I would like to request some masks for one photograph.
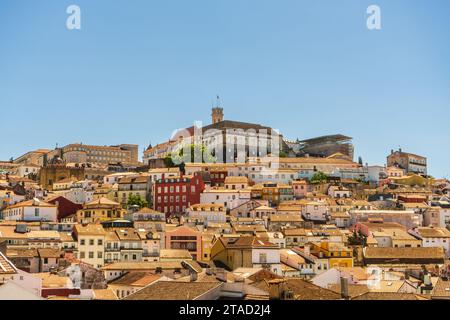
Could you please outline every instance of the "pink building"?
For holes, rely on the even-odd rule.
[[[186,226],[180,226],[170,230],[166,230],[165,240],[166,249],[183,249],[188,250],[191,254],[194,260],[197,260],[198,257],[201,257],[201,232],[193,229]]]
[[[304,180],[294,180],[296,181],[292,181],[292,186],[295,198],[298,199],[306,197],[306,195],[308,191],[308,186],[306,181]]]

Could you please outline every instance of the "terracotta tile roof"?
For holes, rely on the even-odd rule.
[[[38,257],[38,253],[37,249],[19,248],[8,248],[7,250],[7,254],[6,254],[9,259],[20,258],[29,258]]]
[[[115,231],[106,231],[105,236],[105,240],[110,241],[119,241],[119,239]]]
[[[331,290],[322,288],[307,281],[300,279],[292,278],[288,278],[283,280],[271,280],[277,282],[283,282],[284,289],[292,291],[294,295],[295,300],[341,300],[341,295]],[[262,284],[256,287],[268,291],[271,281],[266,281],[266,285]]]
[[[5,225],[0,225],[0,239],[27,239],[27,234],[25,233],[19,233],[15,232],[15,226]]]
[[[425,258],[444,259],[444,249],[441,247],[417,247],[401,248],[397,248],[385,247],[387,248],[379,247],[367,247],[364,251],[364,258],[396,258],[400,259],[405,258]]]
[[[155,210],[147,207],[143,207],[143,208],[136,212],[136,214],[161,214],[161,212]]]
[[[444,280],[440,277],[437,282],[431,295],[432,299],[439,299],[441,298],[450,299],[450,281],[448,280]]]
[[[177,259],[188,260],[192,259],[192,255],[190,254],[188,250],[180,249],[161,249],[160,252],[160,259]]]
[[[141,175],[139,176],[126,176],[122,178],[119,180],[119,184],[147,184],[149,181],[150,177],[145,175]]]
[[[60,234],[58,231],[48,230],[32,230],[26,234],[28,239],[33,239],[37,238],[42,239],[47,239],[52,238],[50,239],[60,240]]]
[[[140,286],[144,287],[152,283],[161,279],[161,276],[153,274],[147,274],[147,275],[139,279],[132,284],[132,285],[142,287]]]
[[[16,272],[16,269],[14,265],[8,260],[6,256],[5,257],[1,251],[0,254],[0,275],[13,274],[17,273]]]
[[[348,284],[348,294],[350,298],[353,298],[363,294],[369,292],[367,285],[353,284]],[[328,287],[328,289],[340,294],[341,292],[341,287],[340,283],[338,284],[333,284]]]
[[[252,232],[250,231],[257,232],[262,232],[266,231],[266,229],[263,224],[245,225],[235,224],[233,227],[236,233],[243,232]]]
[[[120,228],[116,230],[117,237],[121,240],[140,241],[141,239],[138,232],[133,228]]]
[[[104,230],[102,225],[98,224],[95,224],[81,225],[78,224],[74,226],[74,230],[75,230],[77,234],[84,235],[105,235],[105,230]]]
[[[345,274],[350,275],[359,281],[363,281],[368,279],[369,277],[367,271],[367,269],[360,267],[339,267],[335,269],[337,269]]]
[[[128,272],[122,276],[108,283],[110,284],[107,285],[122,285],[131,286],[144,287],[148,285],[161,278],[161,276],[149,272],[131,271],[133,272]]]
[[[45,288],[67,288],[70,284],[71,282],[68,276],[61,276],[49,273],[37,273],[33,275],[42,279],[42,286]]]
[[[269,220],[272,222],[300,222],[304,221],[300,215],[286,214],[274,214],[269,216]]]
[[[290,229],[285,229],[281,232],[283,232],[285,236],[305,236],[307,235],[307,231],[305,229],[301,228],[288,228]]]
[[[97,300],[118,300],[118,298],[114,292],[113,290],[107,289],[95,289],[93,290],[94,298],[92,299]]]
[[[58,249],[43,248],[39,248],[38,250],[37,248],[38,254],[41,258],[57,258],[61,257],[62,252]]]
[[[102,198],[97,199],[85,204],[85,207],[94,207],[103,205],[112,206],[120,206],[120,204],[116,202],[110,200],[106,198],[102,197]]]
[[[225,246],[225,247],[230,249],[241,248],[278,248],[278,245],[263,240],[255,236],[243,236],[238,238],[230,237],[231,238],[225,237],[221,237],[220,239]]]
[[[170,270],[178,268],[184,269],[182,262],[185,262],[192,266],[197,272],[203,271],[199,264],[195,261],[162,261],[156,262],[152,261],[150,262],[118,262],[107,265],[102,268],[102,270],[112,270],[135,271],[145,271],[152,272],[159,268],[163,270]]]
[[[424,297],[417,294],[407,293],[382,292],[366,292],[351,299],[354,300],[428,300],[428,299]]]
[[[429,238],[449,238],[450,236],[450,231],[444,228],[440,228],[434,227],[433,228],[427,227],[418,227],[416,230],[418,234],[422,237]]]
[[[6,209],[10,209],[26,207],[55,207],[56,209],[56,205],[45,202],[44,201],[28,200],[29,201],[25,201],[17,203],[6,208]]]
[[[123,300],[193,300],[209,291],[219,287],[223,284],[219,282],[190,282],[168,281],[158,281],[128,296]]]
[[[224,181],[225,184],[233,184],[240,183],[247,184],[248,182],[248,178],[244,176],[227,176]]]
[[[73,238],[73,234],[70,232],[59,232],[59,235],[62,242],[72,242],[76,240]]]

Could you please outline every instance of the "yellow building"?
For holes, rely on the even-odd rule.
[[[214,236],[212,233],[208,233],[204,232],[202,235],[201,243],[202,247],[201,258],[200,260],[204,262],[209,262],[211,258],[211,252],[213,245]]]
[[[409,186],[420,186],[424,187],[428,186],[432,184],[432,180],[416,174],[411,174],[407,176],[397,177],[390,177],[392,183],[397,184]]]
[[[292,186],[280,183],[264,183],[262,189],[261,198],[268,201],[271,204],[277,205],[284,201],[290,201],[294,199],[294,196]]]
[[[353,267],[353,253],[352,249],[345,246],[341,243],[325,242],[321,242],[319,243],[310,243],[311,247],[311,253],[315,255],[315,256],[328,258],[330,268],[335,267]]]
[[[80,223],[96,223],[114,219],[118,219],[123,217],[127,210],[122,209],[119,203],[110,200],[106,198],[100,198],[84,205],[83,209],[77,211],[77,221]]]

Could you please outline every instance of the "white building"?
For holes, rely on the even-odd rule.
[[[57,222],[58,210],[57,206],[40,200],[36,198],[32,200],[18,203],[13,205],[6,208],[2,211],[2,215],[4,220],[15,221],[48,221]]]
[[[373,184],[377,184],[381,181],[380,180],[387,178],[387,176],[388,176],[386,167],[382,166],[374,165],[370,166],[367,166],[368,178],[368,182],[375,183]]]
[[[149,170],[148,172],[151,178],[150,180],[153,182],[163,179],[163,175],[165,179],[166,178],[175,177],[179,177],[180,175],[180,169],[177,167],[173,168],[158,168]]]
[[[328,195],[334,198],[349,198],[351,197],[351,193],[350,190],[344,187],[338,186],[330,186],[328,190]]]
[[[113,185],[118,183],[123,177],[130,176],[134,176],[138,175],[138,173],[132,172],[118,172],[120,173],[115,173],[107,175],[103,177],[103,183],[106,184]]]
[[[23,164],[17,167],[17,175],[21,177],[27,177],[31,174],[33,174],[37,175],[39,172],[41,167],[37,165],[31,164]]]
[[[259,267],[263,268],[270,265],[270,270],[274,273],[281,275],[281,270],[280,251],[278,247],[270,247],[264,244],[264,242],[260,240],[255,240],[261,242],[262,246],[253,246],[252,251],[252,260],[253,268],[259,268]]]
[[[59,196],[62,196],[76,204],[83,204],[88,203],[93,201],[94,194],[94,190],[86,190],[82,188],[74,187],[67,190],[54,191],[53,193]]]
[[[351,224],[355,224],[362,221],[363,222],[367,221],[370,219],[383,219],[384,222],[395,222],[400,224],[404,226],[408,229],[420,226],[422,226],[423,220],[423,214],[417,213],[413,210],[355,210],[351,209],[349,213],[351,217]]]
[[[276,245],[281,249],[286,248],[286,240],[284,237],[283,233],[279,232],[267,232],[268,237],[268,241]]]
[[[200,196],[200,200],[201,204],[222,204],[227,210],[231,210],[248,201],[251,199],[251,191],[246,189],[247,190],[229,190],[222,188],[213,188],[204,191]]]
[[[306,204],[302,206],[302,215],[306,220],[319,221],[326,221],[328,218],[329,212],[328,207],[325,203],[319,202],[307,202]]]
[[[443,247],[448,257],[449,253],[450,232],[447,228],[425,227],[418,227],[413,229],[409,230],[409,233],[418,239],[422,241],[422,247]]]

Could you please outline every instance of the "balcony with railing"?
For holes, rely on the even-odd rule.
[[[140,246],[133,247],[121,245],[120,248],[121,251],[125,250],[132,251],[142,251],[144,247]]]
[[[410,159],[409,162],[409,164],[421,166],[424,166],[425,168],[426,164],[427,163],[420,162],[416,160]]]

